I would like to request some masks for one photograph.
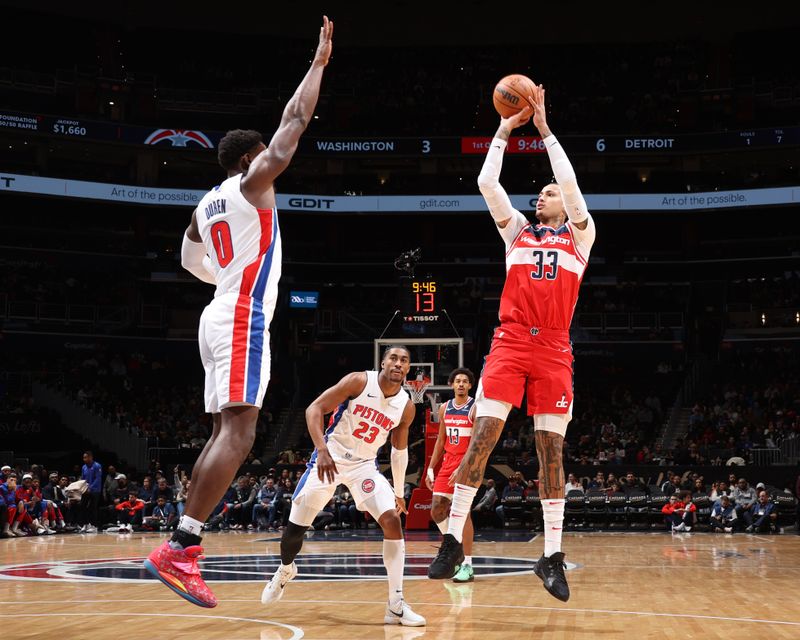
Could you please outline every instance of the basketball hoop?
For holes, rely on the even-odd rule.
[[[421,404],[425,402],[425,394],[427,390],[431,385],[430,379],[416,380],[406,380],[403,385],[403,388],[410,394],[413,404]]]

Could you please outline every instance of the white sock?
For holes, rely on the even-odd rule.
[[[454,492],[450,511],[449,522],[447,533],[453,535],[460,544],[463,539],[463,530],[468,516],[469,516],[473,500],[478,491],[477,487],[473,487],[461,484],[456,484],[454,488]]]
[[[186,515],[183,515],[180,520],[177,528],[191,534],[199,536],[202,532],[203,523]]]
[[[405,543],[404,539],[395,540],[393,539],[384,539],[383,544],[383,555],[384,565],[387,572],[389,588],[389,604],[391,608],[395,609],[403,598],[403,578],[405,559]]]
[[[447,518],[446,518],[440,522],[436,523],[437,526],[442,534],[443,535],[447,533],[448,532],[449,518],[448,516]]]
[[[556,499],[542,498],[541,502],[543,513],[545,540],[544,556],[549,558],[553,554],[561,551],[562,530],[563,526],[565,501],[564,499]]]
[[[465,558],[463,564],[472,566],[472,558],[471,554],[470,556],[465,555]]]

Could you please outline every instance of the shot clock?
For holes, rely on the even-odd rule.
[[[441,285],[434,278],[417,278],[405,277],[400,279],[399,304],[400,311],[405,322],[433,322],[438,321],[442,306],[442,292]]]

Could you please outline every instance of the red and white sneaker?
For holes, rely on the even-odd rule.
[[[176,550],[169,547],[169,541],[165,541],[162,545],[152,552],[143,563],[148,572],[158,579],[173,591],[188,601],[196,605],[207,608],[214,608],[217,604],[217,600],[200,575],[198,560],[202,558],[203,548],[199,546],[190,546],[184,549]]]

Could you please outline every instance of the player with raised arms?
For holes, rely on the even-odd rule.
[[[284,529],[280,543],[281,564],[262,592],[262,603],[269,605],[281,599],[286,583],[297,575],[295,559],[302,547],[305,533],[322,508],[328,503],[340,483],[347,487],[360,510],[369,512],[384,532],[383,558],[388,577],[389,597],[384,618],[385,624],[419,627],[426,624],[425,619],[411,610],[403,598],[403,578],[405,559],[405,548],[400,512],[406,513],[404,487],[408,458],[408,435],[416,410],[407,393],[402,387],[410,368],[410,353],[405,346],[388,346],[383,355],[380,371],[361,371],[348,374],[313,401],[306,410],[306,422],[315,450],[294,493],[288,526]],[[376,455],[389,437],[392,445],[390,460],[394,489],[377,468]],[[326,414],[331,414],[327,429],[322,425]]]
[[[253,445],[258,415],[270,377],[269,328],[277,300],[281,266],[281,243],[273,181],[287,168],[317,104],[323,72],[332,52],[333,22],[324,17],[317,48],[309,70],[285,107],[279,127],[267,147],[257,131],[230,130],[218,145],[218,160],[229,177],[202,198],[184,235],[181,265],[201,280],[216,285],[215,297],[200,317],[199,344],[205,375],[205,410],[213,415],[213,433],[194,465],[185,511],[172,538],[153,551],[143,563],[148,571],[180,596],[200,607],[216,607],[217,600],[200,575],[198,560],[203,552],[200,536],[203,524],[219,502]]]
[[[469,394],[475,383],[474,373],[466,368],[456,368],[448,376],[448,385],[453,388],[454,398],[439,406],[439,431],[432,455],[426,473],[426,486],[433,491],[431,510],[431,516],[443,535],[447,533],[453,492],[453,488],[449,481],[452,474],[458,467],[469,446],[473,425],[473,415],[474,399]],[[464,559],[453,578],[453,582],[471,582],[475,579],[472,564],[472,549],[474,533],[472,520],[469,511],[466,516],[463,538]],[[434,470],[441,460],[442,466],[434,479]]]
[[[463,559],[462,537],[465,520],[484,474],[487,461],[496,443],[512,406],[519,406],[526,393],[528,413],[533,416],[545,534],[544,552],[534,568],[549,593],[564,602],[570,598],[561,543],[564,508],[564,476],[562,458],[563,441],[573,410],[573,360],[569,330],[581,282],[595,238],[595,228],[568,158],[546,122],[544,87],[535,85],[528,105],[517,114],[501,119],[477,182],[505,245],[507,276],[499,307],[500,326],[496,329],[476,393],[476,419],[469,448],[450,481],[455,486],[447,534],[429,571],[429,578],[451,578]],[[526,123],[532,115],[547,151],[556,181],[542,188],[536,205],[536,225],[513,207],[499,180],[503,154],[512,130]]]

